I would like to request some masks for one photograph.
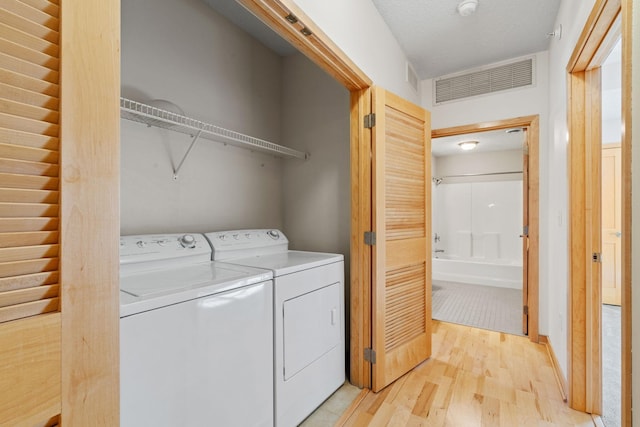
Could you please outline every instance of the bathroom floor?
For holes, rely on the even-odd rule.
[[[521,290],[434,280],[432,286],[432,317],[438,320],[522,336],[522,294]]]

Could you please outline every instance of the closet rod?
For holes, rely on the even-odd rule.
[[[501,175],[512,174],[516,174],[523,173],[523,171],[507,171],[503,172],[483,173],[458,174],[460,175],[448,175],[432,178],[435,180],[439,179],[452,178],[474,177],[483,176]]]

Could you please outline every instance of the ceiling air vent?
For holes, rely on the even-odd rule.
[[[481,95],[517,88],[533,85],[534,83],[533,78],[534,58],[529,58],[511,63],[448,77],[434,79],[435,104]]]
[[[407,60],[406,65],[406,80],[409,84],[416,92],[418,91],[418,87],[419,81],[417,74],[409,62]]]

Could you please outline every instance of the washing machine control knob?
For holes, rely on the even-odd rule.
[[[184,234],[186,235],[181,236],[178,240],[182,247],[187,248],[194,248],[196,243],[194,236],[189,234]]]
[[[267,233],[269,237],[270,237],[275,240],[279,239],[280,235],[278,231],[276,230],[269,230]]]
[[[143,248],[146,246],[146,242],[145,242],[141,240],[139,241],[136,242],[136,243],[138,247]]]

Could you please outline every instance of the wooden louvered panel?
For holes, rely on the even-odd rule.
[[[54,97],[58,97],[59,93],[59,84],[56,82],[49,82],[27,76],[8,70],[0,68],[0,80],[5,84],[24,89],[41,94]]]
[[[59,178],[51,177],[35,176],[11,174],[0,173],[0,181],[4,188],[26,189],[41,190],[58,190],[59,182]]]
[[[40,203],[55,204],[59,199],[59,191],[41,190],[20,189],[10,188],[0,188],[0,202],[29,203]]]
[[[58,271],[49,271],[46,272],[24,275],[16,277],[0,278],[0,292],[7,292],[15,290],[38,287],[39,286],[55,284],[59,282],[59,275]]]
[[[6,39],[25,47],[57,58],[59,55],[59,48],[57,44],[48,41],[41,38],[39,38],[13,27],[0,23],[0,34],[3,34],[2,38]]]
[[[52,83],[57,83],[59,80],[59,72],[43,66],[15,57],[5,53],[0,53],[0,67],[29,77],[46,81]]]
[[[23,289],[0,293],[0,308],[15,305],[31,302],[43,299],[49,299],[57,297],[59,290],[59,285],[40,286],[33,288]]]
[[[15,43],[4,38],[0,37],[0,51],[5,52],[18,59],[53,70],[58,71],[59,69],[59,59],[48,54],[30,48],[20,44]]]
[[[29,147],[0,143],[0,158],[9,158],[18,160],[38,162],[58,164],[59,159],[59,154],[57,150],[53,150]]]
[[[40,149],[52,150],[57,152],[59,148],[59,139],[56,137],[25,132],[2,128],[0,126],[0,143],[7,144],[11,144],[16,147],[30,147]]]
[[[12,129],[20,131],[57,137],[59,133],[59,126],[54,124],[37,120],[15,116],[3,113],[0,113],[0,127]]]
[[[4,99],[0,99],[0,108],[4,113],[12,115],[46,122],[56,124],[59,122],[59,113],[55,110],[35,106],[20,102]]]
[[[0,322],[57,310],[59,288],[57,283],[59,223],[59,81],[59,5],[46,0],[0,0],[0,136],[0,235],[3,239],[0,249]]]
[[[35,24],[41,25],[53,30],[58,31],[59,27],[59,20],[57,16],[53,16],[35,7],[31,6],[20,0],[0,0],[0,7],[8,11],[9,12],[24,18]]]
[[[24,3],[35,8],[44,13],[48,14],[53,17],[57,18],[59,17],[60,9],[57,1],[43,0],[20,0]]]
[[[59,206],[55,204],[27,203],[0,203],[0,218],[7,217],[57,217],[59,213]]]
[[[23,161],[24,160],[17,160],[0,158],[0,173],[29,175],[53,177],[57,177],[59,168],[57,164],[53,165],[48,163]]]
[[[425,264],[405,267],[387,272],[386,283],[386,301],[385,350],[390,351],[399,346],[424,333],[426,329],[425,309]]]
[[[59,235],[59,231],[38,231],[36,232],[0,233],[0,248],[44,245],[58,243]]]
[[[50,245],[28,246],[24,246],[13,248],[4,248],[0,249],[0,258],[4,263],[8,263],[12,261],[21,261],[39,258],[48,258],[57,257],[58,255],[59,248],[57,244],[52,244]]]
[[[45,218],[0,218],[0,233],[15,232],[46,231],[58,230],[59,220],[58,218]]]
[[[0,277],[4,278],[38,273],[56,270],[59,266],[59,262],[58,258],[44,258],[40,259],[36,259],[23,261],[18,261],[3,263],[5,262],[0,263]]]
[[[373,98],[377,123],[374,128],[374,210],[373,221],[377,239],[373,262],[375,266],[373,309],[373,347],[376,353],[376,362],[373,366],[373,390],[378,391],[430,356],[431,289],[430,238],[430,186],[426,186],[430,175],[430,144],[429,115],[425,110],[381,89],[376,87]]]
[[[50,426],[61,412],[61,319],[60,310],[59,237],[60,209],[59,176],[60,90],[59,3],[47,0],[0,0],[0,383],[0,425]]]
[[[0,6],[0,21],[16,29],[49,42],[57,44],[59,41],[59,32],[40,24],[34,22],[24,17],[14,13]]]
[[[0,83],[0,99],[12,100],[13,101],[18,101],[22,103],[33,107],[42,108],[57,112],[59,102],[58,98],[26,89],[2,83]]]
[[[9,306],[0,308],[0,323],[32,316],[58,311],[59,307],[59,298],[55,297],[26,303]]]
[[[424,201],[426,186],[425,167],[425,151],[423,139],[422,122],[413,117],[394,108],[387,107],[385,111],[386,117],[386,147],[385,174],[386,198],[385,202],[386,214],[386,240],[392,240],[421,237],[425,235],[425,218]]]

